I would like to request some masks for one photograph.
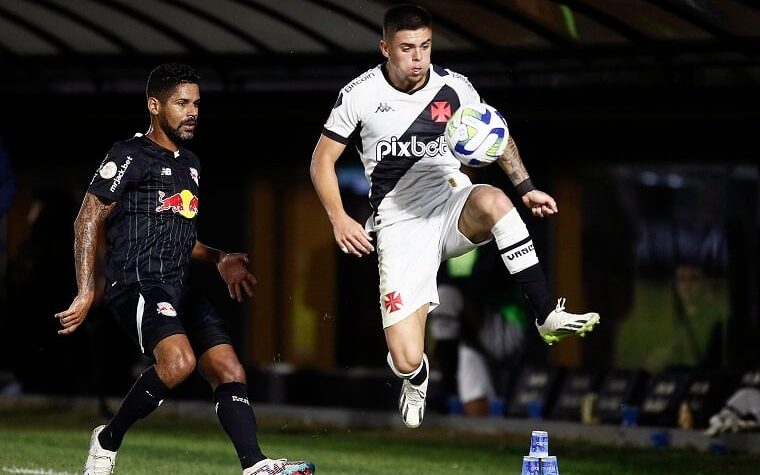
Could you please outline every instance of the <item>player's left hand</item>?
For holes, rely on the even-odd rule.
[[[556,202],[553,197],[542,191],[536,189],[530,191],[522,196],[522,201],[531,211],[534,216],[542,218],[550,216],[558,213],[558,210]]]
[[[68,335],[75,331],[86,319],[94,298],[94,292],[91,291],[79,292],[70,305],[69,308],[54,315],[59,321],[62,329],[58,331],[58,335]]]
[[[217,268],[223,280],[227,283],[230,297],[238,302],[242,302],[245,296],[244,293],[249,297],[253,297],[253,287],[257,282],[255,276],[248,270],[246,266],[249,262],[247,255],[242,253],[224,253],[217,264]]]

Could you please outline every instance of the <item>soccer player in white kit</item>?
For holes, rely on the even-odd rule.
[[[342,88],[314,151],[311,164],[311,178],[333,227],[335,240],[342,251],[360,257],[375,250],[370,232],[375,233],[379,264],[381,312],[388,350],[387,362],[395,374],[404,380],[398,406],[405,425],[417,428],[423,420],[429,370],[424,344],[426,316],[439,303],[435,278],[441,262],[495,239],[507,269],[524,292],[537,318],[535,323],[542,338],[550,344],[568,335],[589,332],[600,319],[597,313],[578,315],[564,311],[564,298],[555,306],[526,226],[504,191],[488,185],[474,185],[460,169],[460,163],[449,151],[442,134],[448,120],[460,105],[482,100],[466,77],[430,63],[432,44],[431,18],[425,10],[415,5],[396,5],[385,13],[380,50],[387,61],[365,72]],[[370,186],[369,199],[373,212],[364,227],[345,213],[341,200],[335,164],[350,140],[355,140]],[[534,216],[543,218],[559,212],[553,197],[533,187],[512,137],[498,162]]]

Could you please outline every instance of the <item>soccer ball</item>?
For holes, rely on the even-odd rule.
[[[509,137],[508,127],[506,121],[499,111],[493,107],[482,103],[472,103],[461,106],[448,121],[444,134],[449,148],[454,156],[464,164],[473,167],[483,167],[497,160],[506,147]]]

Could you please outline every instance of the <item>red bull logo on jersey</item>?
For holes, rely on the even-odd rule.
[[[384,296],[384,305],[387,313],[391,313],[397,311],[403,307],[403,302],[400,294],[396,291],[391,291]]]
[[[157,313],[167,316],[174,317],[178,314],[175,309],[169,302],[157,302]]]
[[[377,161],[381,161],[385,156],[406,157],[413,157],[418,158],[431,157],[448,154],[449,148],[443,135],[440,135],[434,140],[426,142],[412,135],[411,141],[399,141],[395,136],[388,140],[382,140],[377,143],[376,150]]]
[[[159,191],[158,194],[159,205],[156,209],[156,212],[162,212],[170,210],[174,213],[177,213],[186,218],[191,219],[197,215],[199,203],[198,197],[188,190],[185,189],[180,192],[167,197],[163,191]]]

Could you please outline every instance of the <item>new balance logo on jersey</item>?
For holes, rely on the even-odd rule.
[[[172,169],[167,167],[162,167],[161,171],[161,175],[164,176],[171,176],[172,174]]]
[[[438,156],[448,154],[449,148],[442,134],[434,140],[426,143],[413,135],[411,141],[399,141],[396,137],[392,137],[390,141],[382,140],[377,143],[376,150],[376,157],[377,161],[381,161],[385,156],[408,157],[414,157],[418,158]]]
[[[387,103],[383,103],[381,102],[375,111],[375,113],[382,112],[396,111]]]

